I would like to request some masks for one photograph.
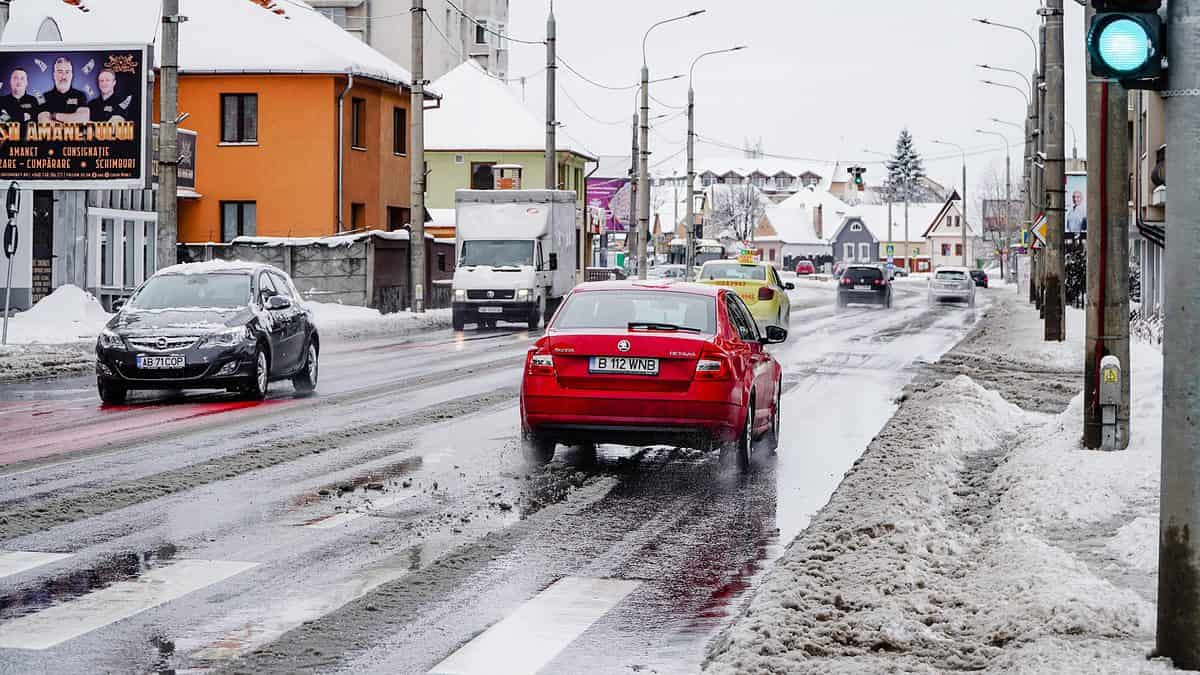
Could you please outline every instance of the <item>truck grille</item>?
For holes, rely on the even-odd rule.
[[[469,300],[512,300],[515,296],[515,290],[511,289],[505,290],[467,290],[467,296]]]

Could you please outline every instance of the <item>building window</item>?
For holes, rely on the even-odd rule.
[[[318,12],[324,15],[341,28],[345,29],[347,26],[347,18],[346,9],[342,7],[332,7],[328,8],[317,8]]]
[[[443,252],[438,252],[437,255],[437,270],[440,272],[447,272],[447,267],[446,254]]]
[[[862,262],[871,262],[871,251],[870,244],[866,243],[859,243],[859,260]]]
[[[480,21],[475,24],[475,44],[480,45],[487,44],[487,33],[485,27],[485,22]]]
[[[222,237],[223,242],[230,242],[240,236],[256,236],[256,201],[221,201]]]
[[[955,247],[955,256],[962,256],[963,254],[963,249],[962,244],[956,244]]]
[[[843,259],[847,262],[851,262],[855,261],[855,244],[851,243],[845,243],[844,246],[844,254]]]
[[[356,231],[364,229],[365,225],[365,203],[351,203],[351,228]]]
[[[387,209],[388,219],[388,231],[395,231],[403,229],[409,224],[410,214],[410,209],[403,207],[393,207],[389,206]]]
[[[772,263],[776,260],[776,250],[772,248],[772,249],[769,250],[769,259]]]
[[[863,228],[861,224],[859,223],[855,223],[851,225],[851,231],[854,232],[861,232]]]
[[[492,169],[495,163],[487,162],[471,162],[471,189],[476,190],[491,190],[495,188],[494,176]]]
[[[947,257],[951,255],[951,245],[947,243],[943,243],[941,246],[941,256]]]
[[[357,98],[352,98],[352,113],[351,117],[352,147],[358,149],[366,149],[366,103],[365,99]]]
[[[396,106],[393,110],[393,153],[397,155],[407,155],[407,110]]]
[[[255,143],[259,140],[257,136],[258,106],[257,94],[221,94],[222,112],[222,133],[221,142],[226,143]]]

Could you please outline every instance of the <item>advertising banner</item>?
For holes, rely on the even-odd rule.
[[[588,210],[601,214],[604,230],[608,232],[622,232],[628,229],[626,222],[628,218],[629,200],[628,179],[595,179],[587,179]],[[621,209],[625,209],[625,214],[621,214]]]
[[[1069,173],[1066,177],[1066,233],[1068,237],[1086,235],[1087,231],[1087,173]]]
[[[179,154],[177,168],[177,188],[182,191],[196,191],[196,179],[195,170],[197,134],[195,131],[177,127],[177,147]],[[158,170],[159,148],[158,139],[159,125],[155,124],[153,128],[151,172],[154,184],[158,183]]]
[[[42,43],[28,45],[5,45],[0,48],[0,182],[16,181],[25,189],[122,189],[147,187],[149,178],[150,108],[147,79],[151,69],[149,46]]]

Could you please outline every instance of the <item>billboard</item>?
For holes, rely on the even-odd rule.
[[[15,180],[25,189],[118,189],[147,187],[149,178],[150,102],[147,81],[151,70],[150,49],[147,45],[116,45],[41,43],[26,45],[4,45],[0,50],[0,184]]]
[[[587,180],[587,188],[588,210],[599,213],[604,223],[604,232],[622,232],[627,230],[626,222],[628,218],[629,200],[628,179],[607,179],[593,178]]]
[[[1068,237],[1086,235],[1087,231],[1087,173],[1068,173],[1066,177],[1066,233]]]
[[[178,151],[177,178],[177,186],[179,190],[185,190],[195,191],[196,185],[195,168],[197,135],[195,131],[177,127],[177,147]],[[159,138],[159,125],[154,124],[152,138],[152,156],[151,169],[153,183],[157,185],[158,180]]]

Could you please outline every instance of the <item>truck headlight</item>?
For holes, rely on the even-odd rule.
[[[516,300],[528,300],[532,295],[532,289],[523,288],[516,290]]]
[[[123,339],[116,333],[108,329],[103,329],[99,335],[99,343],[102,348],[120,348],[124,346]]]
[[[465,301],[467,298],[467,293],[465,289],[454,289],[454,301]]]
[[[204,341],[202,346],[217,347],[226,347],[235,346],[252,336],[248,327],[239,327],[225,330],[209,335]]]

